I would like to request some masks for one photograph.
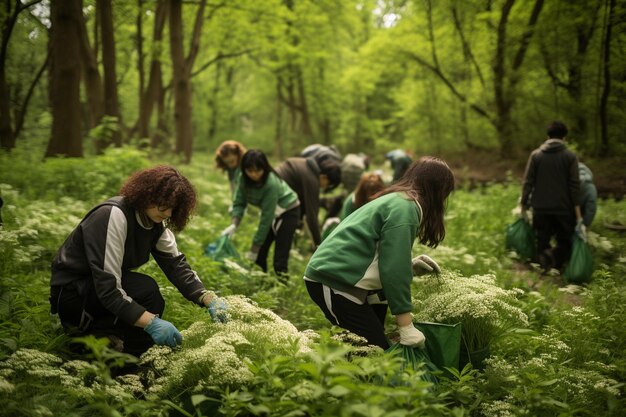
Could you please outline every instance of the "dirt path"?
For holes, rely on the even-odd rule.
[[[458,155],[452,155],[443,157],[450,165],[458,179],[470,182],[470,186],[480,186],[489,182],[505,182],[509,175],[515,180],[522,181],[528,155],[524,155],[514,159],[506,160],[500,158],[497,152],[471,151]],[[594,175],[594,181],[600,198],[614,198],[620,201],[626,193],[626,158],[612,158],[593,159],[589,158],[584,160],[585,164],[591,169]]]

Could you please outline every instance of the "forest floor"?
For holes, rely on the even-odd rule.
[[[470,189],[494,182],[504,182],[510,179],[522,181],[528,155],[521,155],[513,159],[503,159],[496,153],[481,151],[469,151],[459,155],[448,155],[444,157],[454,171],[456,178],[463,182],[468,182]],[[592,171],[599,198],[614,198],[620,201],[626,193],[626,157],[609,157],[599,159],[587,158],[583,161]]]

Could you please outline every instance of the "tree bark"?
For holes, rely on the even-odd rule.
[[[53,117],[51,136],[45,156],[48,157],[60,155],[75,157],[82,157],[83,153],[81,134],[80,89],[80,30],[79,26],[82,13],[79,0],[51,0],[51,36],[50,40],[51,56],[50,81],[50,99]]]
[[[497,29],[496,52],[493,69],[494,75],[494,94],[496,109],[495,125],[500,143],[500,153],[504,156],[510,155],[513,143],[512,108],[515,102],[516,94],[516,86],[519,81],[519,70],[522,65],[540,13],[543,6],[544,0],[536,0],[524,33],[520,41],[512,63],[510,73],[506,68],[507,37],[506,33],[509,15],[516,0],[507,0],[502,7],[500,20]]]
[[[182,0],[170,0],[170,49],[172,58],[175,105],[174,115],[176,130],[176,143],[175,150],[177,154],[183,154],[185,163],[191,162],[193,140],[192,129],[191,90],[190,79],[191,70],[199,49],[199,44],[206,0],[202,0],[197,11],[191,42],[190,52],[187,58],[184,57],[182,21]]]
[[[21,107],[16,115],[16,119],[14,133],[14,138],[18,138],[20,133],[24,123],[25,118],[28,108],[29,101],[33,94],[35,88],[45,70],[48,66],[50,59],[50,53],[49,49],[45,60],[36,74],[35,77],[30,85],[22,103]]]
[[[112,2],[105,0],[97,0],[96,4],[100,19],[104,81],[104,114],[113,117],[117,119],[117,128],[110,140],[98,141],[96,148],[97,152],[103,151],[108,145],[112,144],[117,147],[121,146],[121,131],[120,133],[121,119],[117,87],[116,64],[115,45],[112,10]]]
[[[611,78],[610,65],[611,49],[612,29],[615,22],[615,14],[616,0],[610,0],[609,5],[608,18],[604,43],[603,63],[604,69],[603,73],[604,79],[604,86],[602,92],[600,103],[600,123],[601,137],[600,156],[607,156],[609,152],[608,118],[608,102],[611,91]]]
[[[102,88],[102,80],[98,66],[97,58],[94,49],[91,47],[85,21],[83,14],[81,12],[81,18],[79,23],[80,37],[80,54],[84,77],[84,83],[88,106],[89,117],[88,120],[88,126],[91,130],[99,124],[104,113],[104,98]],[[81,3],[81,11],[82,9],[82,0]]]
[[[150,121],[154,107],[162,93],[163,87],[161,64],[161,54],[162,50],[161,45],[165,23],[168,11],[168,4],[167,0],[159,0],[156,7],[153,32],[152,51],[151,51],[149,76],[146,89],[142,94],[140,98],[139,131],[139,135],[143,138],[149,136],[149,129]],[[153,146],[158,143],[153,142]]]
[[[0,34],[0,148],[9,150],[14,148],[17,135],[13,127],[13,122],[11,118],[11,96],[10,87],[7,82],[6,77],[6,64],[8,47],[11,35],[20,13],[35,4],[41,2],[41,0],[35,0],[24,4],[16,0],[13,5],[10,0],[6,0],[4,5],[5,9],[2,15],[4,18],[1,23],[2,27]]]
[[[280,97],[281,95],[281,87],[280,83],[277,78],[276,87],[276,99],[275,116],[276,118],[275,123],[274,146],[274,156],[280,160],[284,160],[284,153],[282,131],[282,105]]]

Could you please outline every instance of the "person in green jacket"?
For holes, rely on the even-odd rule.
[[[362,174],[356,186],[356,189],[345,198],[338,216],[330,217],[326,219],[322,228],[322,240],[326,239],[337,226],[342,221],[349,215],[360,207],[373,199],[375,195],[384,189],[385,185],[381,176],[376,172]]]
[[[597,210],[597,190],[593,180],[593,173],[584,163],[580,162],[578,163],[580,184],[580,200],[579,202],[583,219],[583,223],[586,228],[589,228],[595,217]]]
[[[364,173],[361,177],[355,189],[355,191],[348,195],[345,200],[340,215],[340,219],[343,220],[349,215],[356,210],[373,199],[375,195],[384,189],[385,185],[381,176],[376,173]]]
[[[429,256],[421,255],[412,260],[412,247],[416,237],[420,243],[435,248],[445,237],[444,214],[447,198],[454,188],[454,175],[444,160],[432,157],[423,157],[411,165],[401,179],[378,194],[376,198],[347,217],[318,248],[309,261],[304,278],[310,297],[321,309],[330,322],[365,338],[371,344],[386,349],[390,346],[383,328],[388,307],[395,317],[399,330],[401,344],[412,346],[424,346],[425,336],[414,327],[412,320],[411,285],[414,273],[440,272],[439,266]]]
[[[260,207],[261,213],[258,228],[253,238],[251,250],[246,254],[246,258],[254,262],[267,272],[267,257],[271,244],[276,241],[274,253],[274,271],[279,275],[287,274],[289,254],[300,216],[300,203],[296,193],[276,173],[270,164],[266,156],[261,150],[254,149],[246,152],[243,156],[241,162],[241,172],[236,191],[232,211],[232,223],[221,233],[232,238],[243,216],[248,204]]]
[[[228,176],[231,193],[234,196],[237,184],[236,182],[239,177],[240,171],[240,163],[242,157],[246,151],[246,148],[240,143],[236,141],[228,140],[220,144],[215,153],[215,160],[217,168],[218,168],[227,173]]]

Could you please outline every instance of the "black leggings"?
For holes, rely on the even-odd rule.
[[[535,230],[537,238],[537,254],[548,252],[552,255],[554,262],[554,267],[558,269],[570,258],[573,242],[573,237],[575,229],[576,221],[575,217],[573,213],[556,215],[557,214],[548,214],[540,212],[533,212],[533,226]],[[556,238],[556,245],[553,249],[550,243],[553,236]]]
[[[53,312],[57,312],[65,330],[68,335],[75,336],[93,335],[99,337],[112,335],[121,338],[124,343],[124,352],[134,355],[139,356],[154,344],[153,340],[142,328],[123,322],[105,308],[97,297],[92,279],[86,279],[63,286],[57,286],[51,287],[50,300]],[[165,307],[165,302],[160,293],[158,285],[155,280],[144,274],[128,271],[122,273],[121,283],[126,294],[153,314],[162,315]]]
[[[274,220],[265,241],[259,250],[256,263],[267,273],[267,259],[271,245],[275,240],[274,256],[274,260],[273,264],[274,270],[278,275],[288,273],[288,262],[294,236],[300,216],[300,208],[296,207],[285,212],[280,216]]]
[[[388,306],[387,304],[368,304],[367,301],[361,305],[351,301],[344,297],[334,293],[328,286],[325,297],[323,284],[306,280],[305,282],[308,292],[311,298],[321,309],[327,318],[332,324],[337,325],[367,339],[369,344],[378,346],[384,349],[389,348],[389,343],[385,335],[384,324]]]

